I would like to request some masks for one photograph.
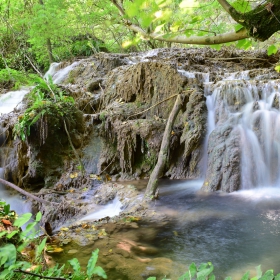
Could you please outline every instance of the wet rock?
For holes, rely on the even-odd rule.
[[[211,134],[209,138],[208,145],[208,164],[206,176],[202,189],[206,191],[214,191],[221,190],[227,192],[237,191],[240,187],[241,179],[240,164],[241,160],[240,158],[241,154],[240,147],[240,136],[237,130],[233,128],[233,120],[229,120],[222,125],[218,126]]]

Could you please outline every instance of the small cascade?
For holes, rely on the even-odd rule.
[[[88,220],[97,220],[106,217],[113,217],[118,215],[120,214],[122,205],[120,201],[116,196],[113,201],[104,206],[103,206],[98,210],[85,216],[81,219],[81,221]]]
[[[16,194],[2,184],[0,182],[0,200],[5,201],[9,204],[11,205],[11,209],[15,211],[16,211],[17,214],[22,214],[27,212],[31,212],[31,203],[27,202],[28,201],[23,200],[19,194]],[[4,179],[4,173],[5,161],[6,157],[8,154],[9,148],[5,146],[6,136],[6,134],[4,128],[3,128],[0,123],[0,178]]]
[[[59,84],[66,80],[71,70],[72,70],[77,66],[78,66],[80,62],[76,61],[69,65],[64,68],[61,68],[61,63],[55,63],[57,62],[52,63],[49,69],[44,76],[44,79],[48,80],[49,77],[53,77],[52,78],[54,84]]]
[[[25,87],[22,88],[22,89],[14,91],[10,91],[0,96],[0,115],[2,114],[6,114],[12,112],[15,108],[19,107],[25,95],[30,92],[31,88]]]
[[[207,184],[212,177],[208,174],[215,169],[222,173],[216,183],[216,189],[223,189],[231,174],[226,174],[231,167],[239,161],[239,167],[235,166],[235,170],[240,179],[235,181],[242,186],[235,189],[249,189],[257,187],[266,187],[279,185],[280,181],[280,119],[279,104],[280,80],[266,82],[254,80],[249,80],[248,71],[237,73],[225,75],[225,79],[217,83],[214,88],[212,95],[207,95],[208,121],[208,134],[212,133],[210,141],[216,141],[216,148],[210,143],[208,147],[208,151],[212,161],[215,153],[219,152],[222,157],[221,164],[212,169],[213,163],[208,163],[208,173],[206,180]],[[238,153],[232,154],[233,150],[239,149],[239,157]]]

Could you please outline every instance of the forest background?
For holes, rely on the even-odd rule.
[[[131,52],[166,47],[187,47],[201,45],[211,45],[212,48],[219,49],[224,45],[244,49],[262,49],[271,54],[276,53],[279,45],[277,32],[280,28],[280,21],[278,17],[280,10],[280,5],[277,0],[269,1],[249,1],[239,0],[235,1],[215,0],[133,0],[73,0],[0,0],[0,69],[11,69],[34,72],[34,66],[42,72],[47,70],[51,62],[69,59],[79,56],[89,56],[99,51],[114,52]]]

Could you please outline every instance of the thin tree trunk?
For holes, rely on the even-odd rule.
[[[164,169],[168,159],[169,150],[171,134],[173,125],[179,112],[181,108],[183,103],[182,99],[182,95],[178,95],[176,101],[170,114],[167,122],[162,141],[157,163],[151,175],[146,189],[145,196],[145,197],[149,198],[154,199],[158,188],[158,180],[163,174]]]
[[[12,188],[17,191],[37,201],[38,202],[45,204],[54,204],[58,205],[59,203],[47,201],[40,198],[30,193],[25,191],[19,187],[5,180],[0,178],[0,183]]]
[[[52,52],[52,46],[50,38],[47,38],[47,42],[46,45],[47,43],[47,48],[49,60],[50,63],[53,63],[54,62],[54,58]]]

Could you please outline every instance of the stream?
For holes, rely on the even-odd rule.
[[[170,259],[173,263],[167,268],[168,277],[175,277],[185,272],[191,263],[212,262],[215,268],[214,273],[218,280],[230,276],[234,279],[239,279],[249,270],[255,277],[255,267],[261,264],[262,270],[273,269],[275,274],[280,272],[280,191],[279,187],[280,177],[280,114],[274,103],[280,100],[280,81],[263,81],[262,77],[249,78],[247,70],[236,74],[225,74],[223,78],[215,84],[209,82],[209,73],[202,73],[208,114],[208,126],[203,151],[204,155],[200,165],[206,180],[159,180],[160,199],[154,201],[149,211],[158,212],[165,216],[163,223],[139,221],[130,228],[125,228],[115,232],[107,239],[98,239],[84,247],[70,243],[64,246],[64,252],[53,257],[56,262],[63,263],[74,257],[78,258],[83,266],[85,266],[93,250],[99,247],[101,255],[101,266],[106,265],[105,269],[111,279],[146,279],[155,269],[152,263],[143,264],[148,258],[161,260],[163,268]],[[106,259],[108,253],[115,250],[111,242],[114,238],[115,244],[129,244],[133,247],[145,247],[154,249],[148,255],[143,252],[132,261],[128,255],[118,262]],[[86,214],[80,221],[94,220],[109,216],[118,215],[121,210],[121,203],[117,197],[109,204],[101,207],[96,212]],[[0,115],[9,113],[19,104],[28,90],[22,90],[5,94],[0,97]],[[13,195],[0,183],[0,198],[6,200],[18,214],[31,211],[30,205],[20,196]],[[44,77],[52,76],[54,83],[60,84],[73,68],[81,63],[75,62],[63,69],[59,63],[54,63]],[[101,147],[92,140],[91,147],[85,149],[85,166],[88,173],[97,173],[98,158],[92,156],[95,147],[95,154],[100,153]],[[4,131],[0,128],[0,178],[3,178],[4,152],[9,148],[4,146]],[[129,264],[137,277],[127,277],[132,272],[121,273],[122,267]],[[143,192],[148,181],[141,181],[130,183]],[[188,78],[194,78],[196,74],[181,70],[177,72]],[[237,171],[241,177],[237,180],[232,174]],[[135,57],[130,57],[129,65],[134,63]],[[148,55],[142,57],[142,62],[147,60]],[[202,186],[206,190],[215,192],[200,191]],[[75,255],[68,253],[75,249]]]
[[[262,188],[251,190],[243,190],[229,194],[218,191],[214,193],[205,193],[200,190],[203,180],[169,180],[165,179],[160,181],[160,199],[155,201],[153,206],[148,210],[165,216],[164,222],[151,222],[139,221],[137,227],[127,228],[114,232],[106,239],[99,239],[85,246],[79,246],[72,243],[65,246],[62,254],[53,256],[56,261],[63,263],[72,258],[71,250],[75,250],[75,255],[85,268],[92,251],[99,247],[101,265],[103,265],[110,279],[145,279],[152,275],[151,271],[157,271],[158,266],[153,263],[142,264],[139,260],[149,259],[160,260],[163,267],[167,267],[168,278],[175,279],[186,271],[188,266],[193,262],[197,264],[205,262],[212,262],[215,268],[214,273],[218,280],[230,276],[234,279],[241,279],[246,271],[250,271],[251,278],[256,275],[256,266],[261,265],[263,271],[273,269],[275,274],[280,272],[279,264],[280,260],[279,254],[280,248],[279,238],[280,232],[280,190],[276,188]],[[135,251],[131,260],[126,258],[129,268],[124,263],[122,269],[118,268],[123,258],[118,252],[118,246],[123,243],[142,248],[148,248],[147,253]],[[120,276],[121,269],[135,271],[136,276],[127,277],[127,273]],[[133,185],[142,191],[147,183],[139,181]],[[114,256],[107,255],[109,250],[118,253]],[[107,207],[109,215],[112,209],[111,203]],[[111,263],[111,267],[106,267],[107,263]],[[104,224],[105,231],[109,225]],[[172,266],[168,263],[172,259]],[[114,248],[114,242],[118,245]]]

